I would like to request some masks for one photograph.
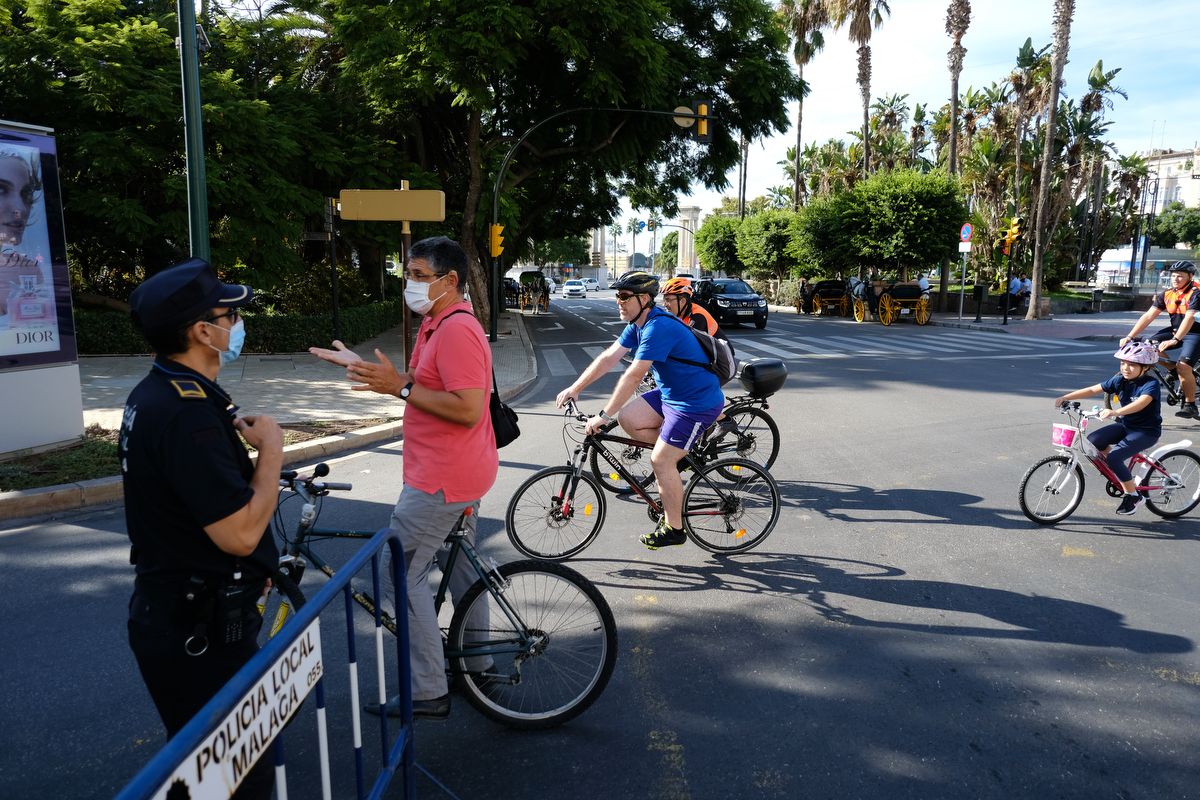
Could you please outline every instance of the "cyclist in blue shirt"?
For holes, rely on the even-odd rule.
[[[586,431],[592,434],[608,423],[616,420],[631,438],[654,444],[650,462],[658,483],[664,515],[658,526],[639,540],[650,549],[683,544],[687,539],[682,527],[682,482],[676,464],[721,412],[725,401],[718,378],[712,371],[683,361],[708,363],[704,351],[687,325],[654,304],[659,290],[659,280],[647,272],[635,271],[624,274],[614,285],[621,320],[629,323],[616,341],[595,359],[572,384],[557,395],[558,408],[577,398],[585,388],[609,372],[628,352],[633,351],[633,363],[627,368],[599,414],[588,421]],[[635,390],[650,369],[659,388],[635,398]]]
[[[1105,455],[1106,461],[1120,481],[1125,494],[1115,513],[1126,515],[1134,514],[1146,500],[1139,492],[1127,463],[1133,456],[1153,446],[1161,436],[1162,422],[1160,407],[1161,388],[1157,379],[1148,373],[1152,365],[1158,362],[1158,350],[1152,342],[1128,341],[1113,355],[1120,360],[1120,372],[1101,383],[1068,393],[1054,399],[1056,408],[1069,401],[1102,394],[1117,394],[1119,407],[1100,411],[1100,419],[1113,419],[1117,424],[1105,426],[1087,434],[1088,441]]]

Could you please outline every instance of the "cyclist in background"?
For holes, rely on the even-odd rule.
[[[1161,353],[1179,348],[1176,365],[1183,401],[1176,417],[1197,418],[1195,365],[1200,353],[1200,328],[1194,324],[1196,312],[1200,310],[1200,287],[1194,282],[1196,266],[1190,261],[1177,261],[1170,266],[1172,288],[1154,295],[1151,307],[1137,320],[1127,337],[1121,340],[1122,346],[1146,329],[1163,310],[1169,315],[1171,325],[1153,334],[1150,339],[1157,343]]]
[[[643,271],[626,272],[614,285],[621,320],[628,323],[617,340],[595,359],[572,384],[556,396],[557,408],[578,397],[583,390],[613,368],[627,352],[633,351],[633,362],[625,371],[598,415],[588,420],[585,431],[591,435],[610,422],[617,421],[632,439],[655,443],[650,457],[664,511],[658,526],[639,540],[650,549],[683,544],[687,538],[682,526],[682,484],[677,465],[694,442],[721,413],[725,400],[716,374],[703,367],[683,362],[706,362],[706,355],[691,332],[654,303],[660,287],[657,277]],[[636,388],[651,368],[659,388],[635,397]]]
[[[661,292],[665,309],[696,329],[728,342],[728,337],[721,331],[717,322],[707,310],[692,301],[693,289],[690,278],[683,277],[673,277],[663,285]],[[717,422],[717,437],[737,430],[736,423],[722,413]]]
[[[1125,494],[1115,513],[1123,515],[1134,514],[1146,499],[1139,493],[1127,462],[1135,455],[1153,446],[1161,436],[1162,424],[1160,409],[1161,386],[1156,378],[1148,373],[1159,357],[1159,350],[1151,342],[1131,341],[1123,344],[1114,355],[1120,362],[1119,372],[1102,383],[1067,393],[1055,399],[1055,407],[1059,408],[1064,402],[1107,393],[1119,395],[1119,408],[1101,410],[1100,419],[1114,419],[1118,424],[1102,427],[1088,434],[1088,441],[1104,454],[1109,466],[1120,480]]]

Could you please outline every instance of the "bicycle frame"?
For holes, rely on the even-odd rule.
[[[540,637],[530,634],[531,629],[503,594],[509,585],[493,558],[487,565],[467,538],[465,512],[459,518],[446,540],[449,547],[442,576],[435,594],[435,609],[440,611],[449,591],[449,581],[455,561],[461,556],[467,558],[476,574],[484,581],[499,607],[518,636],[511,640],[492,641],[490,645],[464,650],[446,649],[445,655],[453,664],[455,659],[516,653],[532,653],[540,644]],[[335,573],[334,569],[312,549],[309,538],[336,539],[370,539],[376,532],[317,528],[314,524],[319,514],[318,501],[332,489],[350,489],[350,484],[321,483],[313,480],[299,481],[293,479],[281,479],[281,484],[297,493],[304,501],[295,535],[290,539],[283,537],[287,547],[280,564],[299,563],[302,574],[304,557],[331,579]],[[371,615],[375,613],[375,600],[363,591],[351,588],[352,598]],[[380,609],[381,622],[394,636],[397,631],[395,621],[387,611]],[[506,680],[514,680],[513,676],[489,673],[489,677]]]
[[[1136,486],[1136,490],[1140,492],[1174,490],[1182,487],[1176,484],[1175,480],[1161,465],[1159,458],[1169,452],[1178,449],[1185,449],[1191,446],[1191,440],[1185,439],[1174,443],[1158,445],[1148,454],[1136,453],[1130,461],[1130,467]],[[1058,452],[1070,459],[1067,469],[1063,471],[1064,484],[1073,468],[1085,458],[1111,485],[1120,487],[1122,483],[1108,464],[1103,454],[1092,455],[1086,452],[1083,445],[1088,424],[1088,420],[1095,417],[1086,413],[1072,414],[1068,408],[1065,413],[1078,425],[1079,433],[1070,446],[1057,446]],[[1162,475],[1164,479],[1164,485],[1152,486],[1144,483],[1152,471]]]

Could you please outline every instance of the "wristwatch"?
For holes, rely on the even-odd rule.
[[[598,415],[607,422],[616,422],[615,418],[610,416],[602,409],[601,410]]]
[[[412,388],[414,384],[414,381],[410,380],[400,391],[398,395],[400,399],[407,401],[411,393]]]

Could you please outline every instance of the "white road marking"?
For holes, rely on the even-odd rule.
[[[575,375],[579,373],[572,365],[569,358],[563,350],[558,348],[542,349],[542,354],[548,369],[550,375],[557,376]]]

